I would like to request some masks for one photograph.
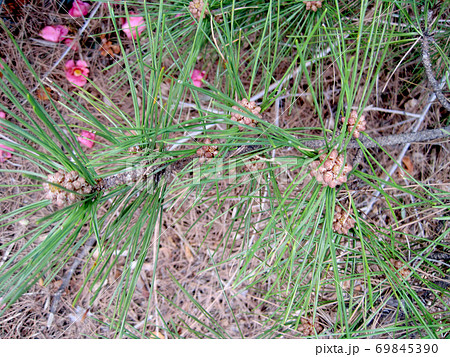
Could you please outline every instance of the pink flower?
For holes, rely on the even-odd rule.
[[[71,45],[74,40],[75,39],[67,38],[63,40],[65,41],[64,42],[67,46],[71,46]],[[73,49],[71,50],[78,51],[79,48],[78,43],[76,43],[70,48]]]
[[[80,143],[88,147],[88,148],[92,148],[94,145],[94,141],[96,137],[95,133],[94,133],[87,131],[82,131],[80,136],[77,139]]]
[[[201,88],[202,86],[202,79],[204,79],[206,75],[206,71],[202,71],[197,69],[194,69],[191,75],[191,78],[193,82],[194,86]]]
[[[86,16],[88,13],[91,6],[91,5],[82,1],[78,0],[74,0],[72,8],[69,11],[69,15],[73,17],[79,17]]]
[[[86,67],[88,66],[86,62],[82,60],[77,60],[76,64],[73,60],[68,60],[65,65],[65,71],[66,77],[72,84],[77,85],[81,87],[87,83],[87,77],[89,73],[89,69]]]
[[[0,112],[0,119],[6,119],[6,113],[1,111]],[[4,127],[0,125],[0,128],[4,129]]]
[[[1,111],[0,112],[0,119],[4,119],[5,121],[6,117],[6,113]],[[5,129],[5,126],[4,128],[1,124],[0,127],[1,129]]]
[[[68,34],[69,30],[67,27],[61,25],[57,25],[55,26],[46,26],[40,31],[39,35],[43,38],[48,41],[57,43],[64,39],[64,37]]]
[[[144,17],[130,17],[129,21],[127,21],[122,25],[122,29],[125,33],[127,37],[131,40],[132,38],[136,39],[138,34],[140,35],[145,29],[146,27],[145,21]]]
[[[12,153],[10,152],[1,150],[2,149],[11,150],[9,151],[14,151],[14,149],[6,146],[2,144],[0,144],[0,164],[1,163],[5,162],[6,160],[7,159],[12,157]]]

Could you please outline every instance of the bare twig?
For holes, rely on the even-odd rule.
[[[383,136],[372,138],[368,136],[362,138],[359,142],[366,148],[372,148],[380,146],[389,146],[417,142],[425,142],[449,136],[446,132],[450,132],[450,126],[440,129],[425,130],[425,131]],[[318,149],[323,147],[327,144],[325,140],[315,140],[313,141],[309,141],[302,143],[307,147],[313,149]],[[352,139],[347,146],[348,149],[361,147],[357,140]]]
[[[418,118],[422,115],[399,110],[388,109],[377,107],[371,105],[363,109],[363,111],[377,111],[382,112],[395,114],[404,115],[408,117],[414,118]],[[359,110],[359,107],[352,107],[353,110]]]
[[[80,253],[75,259],[71,267],[67,272],[64,277],[61,285],[58,290],[54,296],[54,299],[52,304],[47,322],[47,328],[50,328],[53,322],[54,316],[56,311],[63,292],[68,286],[72,276],[79,265],[87,255],[92,247],[96,241],[96,238],[93,236],[87,240],[83,249]]]
[[[433,38],[426,32],[425,32],[422,39],[422,59],[426,75],[432,87],[434,94],[441,104],[446,110],[450,112],[450,103],[448,99],[443,95],[442,91],[442,87],[435,78],[432,70],[432,66],[429,51],[429,41],[433,41]]]
[[[433,102],[437,98],[434,92],[430,97],[427,105],[424,109],[421,115],[412,131],[414,133],[418,131],[424,120]],[[398,165],[397,163],[402,161],[408,149],[409,149],[410,143],[407,143],[403,148],[396,161],[389,171],[389,174],[385,178],[386,181],[389,181],[390,178],[397,169]],[[380,190],[376,191],[374,196],[364,210],[364,213],[367,215],[372,209],[377,199],[385,185],[383,184]],[[443,76],[440,86],[441,88],[445,82],[445,76]],[[449,131],[448,126],[443,130]]]
[[[161,237],[160,232],[160,216],[159,214],[155,223],[154,237],[153,248],[153,266],[156,267],[158,254],[158,248],[160,244],[159,239]],[[156,268],[153,273],[155,281],[152,282],[153,293],[154,305],[155,311],[159,311],[159,307],[157,287]],[[160,317],[157,312],[155,315],[157,323],[156,326],[156,334],[160,333],[159,332],[159,327],[163,325],[161,325]]]

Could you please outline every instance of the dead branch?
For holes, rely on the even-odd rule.
[[[450,126],[440,129],[425,130],[420,132],[391,135],[372,138],[368,136],[363,137],[359,142],[355,139],[353,137],[347,146],[348,149],[355,148],[360,148],[361,145],[366,148],[373,148],[379,146],[389,146],[417,142],[426,142],[437,139],[447,137],[450,135]],[[326,144],[325,140],[315,140],[313,141],[309,141],[302,143],[307,147],[313,149],[318,149],[324,147]]]
[[[429,52],[430,48],[429,47],[429,41],[433,41],[433,37],[426,32],[425,31],[422,40],[422,59],[426,75],[438,100],[445,109],[450,112],[450,103],[448,99],[443,95],[442,90],[438,82],[434,76],[432,69],[432,66]]]
[[[87,240],[83,249],[75,259],[71,267],[67,272],[64,277],[61,285],[55,295],[53,301],[47,322],[47,328],[50,328],[53,322],[55,312],[56,312],[59,302],[61,298],[62,294],[68,286],[72,276],[77,268],[84,258],[85,258],[96,241],[96,238],[93,236]]]

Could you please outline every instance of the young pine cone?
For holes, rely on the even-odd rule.
[[[46,193],[46,197],[59,207],[61,207],[72,204],[80,200],[82,195],[91,193],[93,189],[91,185],[87,183],[83,177],[80,177],[76,171],[72,171],[67,173],[60,169],[58,172],[48,175],[48,181],[51,183],[44,183],[43,186]],[[53,183],[57,184],[73,192],[69,192],[51,184]],[[75,194],[75,192],[80,195]]]
[[[366,130],[366,121],[364,116],[361,116],[358,122],[358,118],[357,113],[354,109],[351,113],[347,123],[347,129],[350,134],[353,130],[356,123],[356,127],[353,133],[353,137],[355,138],[359,138],[360,134],[360,132],[362,132]],[[343,124],[345,121],[345,117],[340,118]]]
[[[409,280],[409,276],[411,272],[405,265],[402,261],[393,259],[391,257],[390,262],[393,265],[397,272],[397,276],[401,279],[405,279]]]
[[[333,231],[334,231],[340,234],[348,234],[349,229],[353,228],[355,224],[355,220],[350,216],[350,214],[345,211],[338,205],[336,205],[335,210],[335,212],[333,220]]]
[[[203,0],[194,0],[189,3],[189,10],[194,18],[198,21],[200,21],[202,11],[206,4],[205,3]],[[203,19],[208,14],[208,10],[206,8],[203,15]]]
[[[327,156],[322,149],[321,154],[319,160],[315,161],[310,164],[311,170],[310,174],[317,179],[318,182],[325,186],[333,188],[347,181],[347,174],[352,170],[352,166],[348,164],[344,164],[344,158],[343,154],[339,155],[336,149],[333,149],[327,159]]]
[[[298,327],[298,331],[300,332],[302,336],[313,336],[316,330],[316,333],[320,333],[323,329],[318,322],[313,323],[312,324],[310,320],[305,318],[301,318],[301,323]]]
[[[220,142],[218,140],[214,140],[212,143],[210,139],[206,139],[204,142],[205,146],[200,147],[197,151],[197,155],[199,156],[199,162],[202,163],[213,158],[217,156],[219,152],[218,150],[218,146],[212,145],[210,144],[216,144]]]
[[[256,127],[257,121],[251,118],[246,117],[245,112],[240,108],[236,106],[233,106],[232,108],[243,113],[245,113],[244,114],[240,114],[233,112],[231,114],[231,119],[241,124],[244,124],[252,127]],[[262,119],[262,115],[260,113],[261,109],[254,101],[250,102],[246,99],[245,98],[238,102],[242,105],[242,106],[246,108],[260,119]],[[239,130],[243,131],[242,130],[245,128],[241,126],[239,126]]]
[[[315,12],[320,8],[322,7],[322,1],[307,1],[305,2],[306,8],[306,10],[313,10],[311,11]]]

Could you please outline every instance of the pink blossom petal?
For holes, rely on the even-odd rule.
[[[79,17],[86,16],[88,13],[91,6],[90,4],[84,2],[79,0],[75,0],[72,7],[69,11],[69,15],[73,17]]]
[[[197,69],[194,69],[191,75],[191,78],[193,82],[194,86],[201,88],[202,86],[202,79],[204,79],[206,75],[206,71],[202,71]]]
[[[12,157],[12,153],[7,151],[1,150],[2,149],[10,150],[11,151],[15,151],[14,149],[6,146],[2,144],[0,144],[0,163],[2,163],[6,161],[8,159]]]
[[[88,147],[88,148],[92,148],[94,145],[95,144],[94,141],[96,137],[95,133],[94,133],[87,131],[82,131],[81,134],[77,139],[80,143]]]
[[[40,31],[39,35],[46,40],[51,42],[55,42],[56,43],[61,41],[68,34],[69,30],[66,26],[58,25],[54,26],[46,26]]]
[[[129,21],[127,21],[122,25],[122,29],[125,33],[127,37],[131,40],[132,38],[136,39],[138,35],[142,35],[140,34],[145,30],[146,26],[144,17],[130,17]]]
[[[65,38],[67,39],[64,39],[64,43],[68,46],[69,46],[73,45],[72,46],[71,49],[75,51],[78,51],[79,49],[78,43],[76,43],[72,45],[72,42],[75,40],[70,38]]]
[[[1,119],[5,120],[6,118],[6,113],[1,111],[0,112],[0,119]],[[0,125],[1,130],[2,129],[6,129],[4,127]]]

